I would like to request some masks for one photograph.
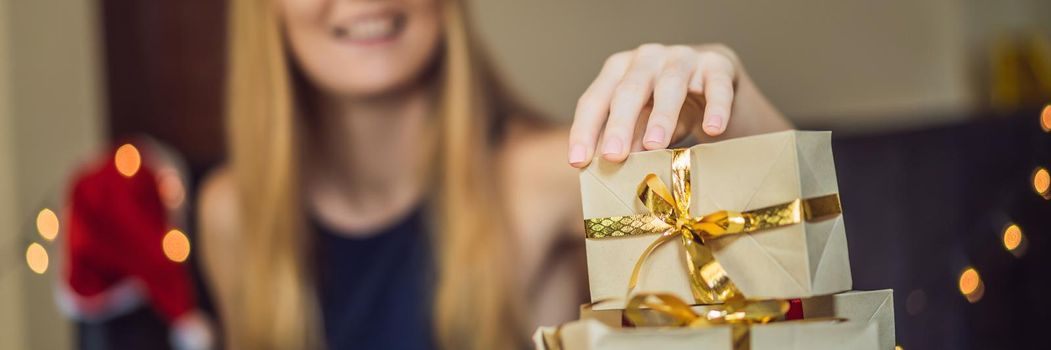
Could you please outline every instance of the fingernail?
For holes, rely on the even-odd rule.
[[[569,161],[571,164],[575,164],[584,162],[586,157],[586,152],[585,148],[581,145],[573,145],[570,151],[569,156]]]
[[[618,154],[622,151],[623,147],[622,141],[618,138],[614,137],[606,138],[603,150],[603,154],[606,155],[614,154]]]
[[[650,127],[647,131],[644,141],[648,146],[652,146],[657,147],[663,145],[666,135],[665,131],[662,126],[655,125]]]
[[[710,134],[717,133],[721,132],[721,127],[723,122],[723,118],[718,115],[710,115],[705,119],[704,130]]]

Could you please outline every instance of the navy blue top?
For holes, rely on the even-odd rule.
[[[434,349],[431,325],[431,302],[434,271],[424,211],[417,209],[396,224],[360,238],[338,232],[314,220],[314,226],[317,234],[318,290],[326,340],[328,349]]]

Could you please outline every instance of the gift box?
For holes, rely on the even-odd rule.
[[[853,321],[867,321],[877,325],[879,349],[884,350],[891,350],[895,348],[896,344],[893,293],[890,289],[871,291],[851,291],[837,294],[804,299],[802,304],[805,317],[810,318],[833,317],[847,319]]]
[[[806,319],[827,319],[831,318],[859,322],[873,323],[876,327],[878,350],[893,350],[896,345],[895,323],[893,305],[893,291],[889,289],[871,291],[851,291],[830,295],[826,295],[808,298],[801,300],[802,316]],[[624,328],[629,323],[624,316],[624,310],[618,309],[595,310],[588,303],[581,307],[579,320],[595,320],[611,328]],[[698,314],[703,314],[712,309],[714,305],[692,305],[691,309]],[[642,310],[642,312],[654,312],[651,310]]]
[[[753,299],[793,299],[843,292],[852,288],[843,218],[839,213],[838,189],[829,132],[786,131],[698,145],[685,150],[661,150],[633,153],[622,163],[607,162],[599,158],[580,173],[584,217],[587,232],[586,247],[591,301],[622,300],[595,305],[595,310],[623,308],[633,277],[637,279],[634,291],[655,291],[668,292],[697,303],[711,303],[698,295],[699,278],[708,278],[709,284],[724,287]],[[699,229],[683,233],[683,238],[655,242],[666,237],[662,232],[685,230],[687,226]],[[691,234],[706,234],[708,239],[690,241]],[[720,230],[741,234],[718,236]]]
[[[740,350],[746,348],[752,350],[838,350],[842,349],[877,350],[878,346],[876,324],[864,322],[820,321],[790,321],[748,326],[746,345],[734,340],[734,326],[723,326],[704,328],[613,328],[593,319],[570,322],[558,328],[544,327],[537,330],[533,337],[535,348],[539,350],[622,350],[634,349],[691,350],[702,349],[723,350]]]

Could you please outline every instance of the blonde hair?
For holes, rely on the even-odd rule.
[[[228,307],[230,315],[222,315],[228,343],[238,348],[273,348],[290,349],[323,347],[321,325],[309,258],[311,246],[305,231],[297,162],[299,122],[295,79],[283,38],[279,15],[271,0],[233,0],[230,5],[227,112],[231,170],[239,188],[241,240],[240,280],[234,281],[236,297]],[[492,169],[493,150],[505,116],[516,114],[515,104],[503,94],[486,61],[474,45],[463,5],[459,0],[444,0],[441,5],[444,37],[438,72],[440,141],[439,151],[436,231],[434,237],[438,277],[434,302],[434,328],[438,344],[447,349],[490,349],[511,348],[523,344],[521,314],[513,300],[518,300],[509,271],[510,235],[500,235],[504,213]]]

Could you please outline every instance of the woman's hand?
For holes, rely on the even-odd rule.
[[[791,128],[789,123],[762,95],[745,73],[733,51],[722,45],[706,45],[696,46],[645,44],[634,50],[617,53],[608,58],[598,76],[579,99],[570,134],[569,163],[575,167],[583,167],[589,164],[596,152],[600,152],[606,160],[623,161],[631,151],[662,149],[692,133],[700,139],[721,136],[738,136]],[[736,118],[732,127],[728,128],[732,116]]]

